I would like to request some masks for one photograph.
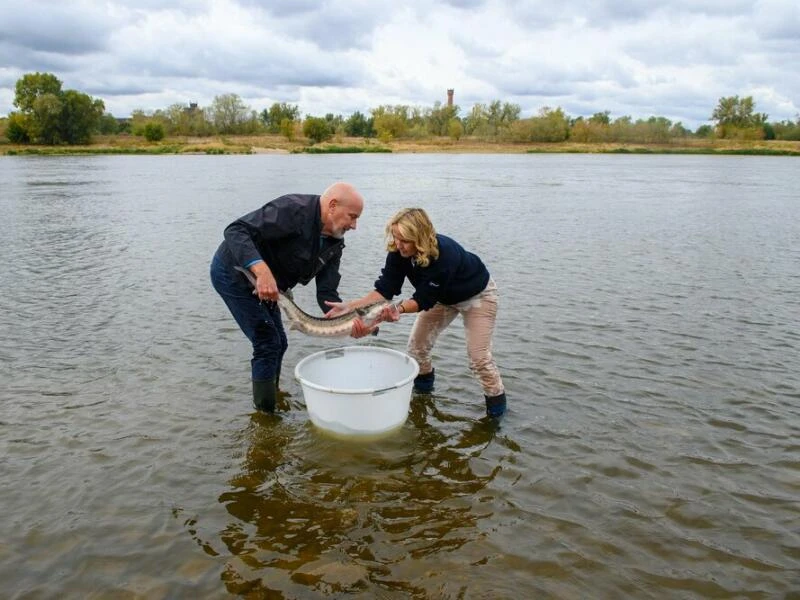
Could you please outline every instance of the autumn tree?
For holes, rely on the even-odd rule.
[[[716,122],[716,133],[721,138],[752,139],[762,139],[764,135],[763,129],[769,117],[763,113],[755,113],[755,104],[751,95],[741,99],[737,96],[721,98],[710,119]]]
[[[427,131],[431,135],[442,136],[450,134],[450,124],[453,119],[457,119],[458,114],[460,110],[457,105],[444,105],[438,100],[427,114],[425,119]]]
[[[385,141],[404,137],[409,128],[410,123],[409,114],[409,107],[404,105],[382,105],[372,110],[372,114],[375,132],[380,140]]]
[[[481,104],[474,105],[470,113],[464,120],[465,134],[487,139],[496,139],[504,133],[509,131],[512,123],[520,118],[521,108],[518,104],[506,103],[496,100],[487,105]]]

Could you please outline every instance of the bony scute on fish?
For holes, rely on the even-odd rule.
[[[377,323],[383,308],[388,302],[379,302],[355,309],[339,316],[330,318],[316,317],[304,312],[293,300],[290,295],[281,292],[279,295],[278,304],[289,323],[289,329],[297,330],[307,335],[319,337],[342,337],[350,335],[354,321],[359,317],[368,328]]]
[[[386,301],[378,302],[358,308],[336,317],[329,318],[313,316],[305,312],[294,302],[290,291],[279,293],[277,304],[289,322],[289,329],[296,330],[310,336],[323,337],[342,337],[350,335],[354,321],[360,317],[367,327],[376,324],[384,306],[389,305]],[[250,271],[242,267],[236,266],[235,269],[243,273],[254,288],[253,293],[255,293],[256,279]]]

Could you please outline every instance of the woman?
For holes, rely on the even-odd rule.
[[[412,296],[385,308],[379,320],[395,322],[406,313],[418,313],[408,341],[407,352],[419,362],[420,372],[414,383],[415,392],[430,393],[433,389],[435,373],[431,361],[431,351],[440,333],[461,313],[464,322],[467,350],[471,368],[483,389],[487,414],[492,417],[500,417],[506,411],[506,398],[502,380],[492,355],[492,339],[497,313],[497,288],[486,267],[478,256],[467,251],[453,239],[437,233],[426,212],[418,207],[400,210],[386,225],[387,252],[386,262],[372,292],[357,300],[339,303],[326,302],[333,309],[325,316],[332,317],[376,301],[390,300],[401,291],[404,282],[407,278],[414,288]],[[369,334],[375,326],[367,327],[360,321],[355,322],[351,336],[357,338]]]

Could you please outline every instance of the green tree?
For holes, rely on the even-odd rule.
[[[603,126],[609,126],[611,122],[610,117],[610,111],[597,112],[588,119],[590,123]]]
[[[12,135],[17,139],[28,139],[29,141],[50,144],[68,143],[72,144],[87,143],[98,128],[104,111],[104,102],[75,90],[62,91],[61,81],[52,74],[39,72],[25,75],[16,82],[14,103],[19,109],[21,117],[15,119],[16,128]],[[18,129],[22,126],[26,127],[24,136]]]
[[[549,143],[565,141],[569,136],[569,121],[561,108],[552,109],[547,106],[540,110],[538,115],[529,119],[517,120],[511,123],[505,136],[514,141],[521,142],[544,142]]]
[[[97,127],[97,131],[101,134],[106,135],[113,135],[119,133],[121,128],[120,123],[111,113],[104,113],[99,120]]]
[[[472,108],[469,115],[463,119],[464,130],[467,135],[471,135],[476,134],[483,129],[488,128],[488,113],[484,104],[477,103]]]
[[[130,129],[132,134],[136,136],[144,136],[144,128],[147,123],[152,117],[148,115],[143,109],[135,109],[131,112],[130,123]]]
[[[151,142],[158,141],[162,140],[165,136],[165,131],[162,123],[154,121],[149,121],[144,127],[144,136],[146,140]]]
[[[512,123],[520,118],[521,110],[519,105],[508,103],[502,103],[498,100],[491,102],[488,108],[488,119],[489,125],[494,131],[494,135],[497,136],[502,132],[510,127]]]
[[[670,139],[670,131],[672,124],[670,120],[664,117],[657,117],[653,116],[645,120],[637,120],[633,126],[632,131],[632,138],[629,140],[640,143],[668,143]]]
[[[671,128],[669,134],[671,138],[684,138],[691,137],[692,132],[684,126],[683,126],[682,122],[676,122]]]
[[[427,133],[438,136],[449,135],[449,125],[452,119],[456,118],[460,109],[455,105],[451,106],[447,105],[442,105],[442,103],[437,101],[432,109],[427,113],[425,118]]]
[[[187,106],[181,103],[176,103],[168,107],[164,112],[158,111],[154,116],[163,116],[166,133],[173,135],[192,136],[203,136],[210,135],[212,131],[212,125],[206,118],[206,112],[194,103]]]
[[[715,121],[717,135],[722,138],[753,139],[760,139],[764,137],[763,127],[769,117],[763,113],[755,113],[755,104],[751,96],[740,98],[736,96],[720,98],[719,102],[712,114],[711,120]]]
[[[353,137],[369,137],[374,136],[373,123],[373,119],[367,119],[365,115],[358,111],[355,111],[344,123],[344,130],[347,135]]]
[[[476,104],[464,121],[465,131],[468,135],[473,135],[481,138],[494,140],[504,134],[508,133],[512,124],[520,118],[521,109],[519,105],[508,103],[503,103],[496,99],[488,105]]]
[[[775,133],[776,139],[781,140],[789,140],[796,141],[800,140],[800,115],[798,115],[796,124],[790,120],[786,120],[778,123],[774,123],[773,126]]]
[[[341,129],[343,130],[344,118],[340,115],[335,115],[332,113],[327,113],[325,116],[325,120],[327,123],[330,131],[333,136]]]
[[[234,94],[224,94],[215,97],[209,110],[211,123],[212,122],[217,133],[226,134],[230,134],[241,133],[246,127],[246,123],[251,120],[250,108],[246,106],[238,95]]]
[[[27,143],[31,141],[29,135],[29,126],[27,122],[27,117],[21,113],[17,112],[11,112],[8,118],[5,135],[12,143]]]
[[[36,72],[25,75],[16,82],[14,105],[24,113],[31,113],[34,109],[34,102],[38,97],[49,94],[58,97],[62,91],[62,82],[54,75],[50,73],[42,73]]]
[[[275,102],[268,110],[266,109],[260,113],[259,118],[266,127],[268,132],[273,133],[279,133],[281,130],[281,125],[285,119],[292,121],[298,121],[300,116],[299,106],[286,103],[279,103]]]
[[[608,141],[621,143],[624,142],[632,142],[635,138],[634,125],[631,116],[626,115],[626,116],[619,117],[612,122],[609,128],[609,136]]]
[[[579,117],[570,122],[569,139],[579,143],[595,143],[606,142],[611,136],[610,120],[609,111],[598,113],[587,119]]]
[[[297,123],[295,120],[289,118],[285,118],[281,121],[280,128],[280,134],[284,136],[287,140],[292,141],[294,140],[296,136],[295,132]]]
[[[303,124],[303,134],[315,143],[317,143],[331,138],[332,136],[328,122],[326,119],[318,117],[307,116]]]
[[[713,136],[713,127],[710,125],[701,125],[695,132],[695,136],[703,138],[709,138]]]
[[[61,143],[61,120],[63,105],[58,95],[51,93],[46,93],[36,97],[33,101],[29,116],[29,135],[32,141],[47,144],[56,144]]]
[[[462,137],[464,130],[463,126],[461,122],[458,118],[452,118],[448,124],[448,135],[452,140],[458,141]]]
[[[97,130],[99,124],[105,109],[103,101],[99,99],[93,99],[90,95],[73,90],[67,90],[62,95],[62,110],[60,118],[60,133],[62,141],[71,144],[85,144],[90,141],[92,132]]]
[[[382,105],[372,110],[372,114],[375,132],[379,139],[386,141],[393,139],[399,139],[405,136],[411,124],[409,117],[409,107],[404,105]]]

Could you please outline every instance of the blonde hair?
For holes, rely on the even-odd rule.
[[[418,265],[424,267],[428,266],[431,260],[437,259],[439,255],[439,250],[434,227],[426,212],[420,208],[407,208],[399,211],[388,221],[385,230],[388,252],[398,252],[392,231],[392,226],[397,226],[400,237],[411,242],[416,246],[417,252],[414,258]]]

